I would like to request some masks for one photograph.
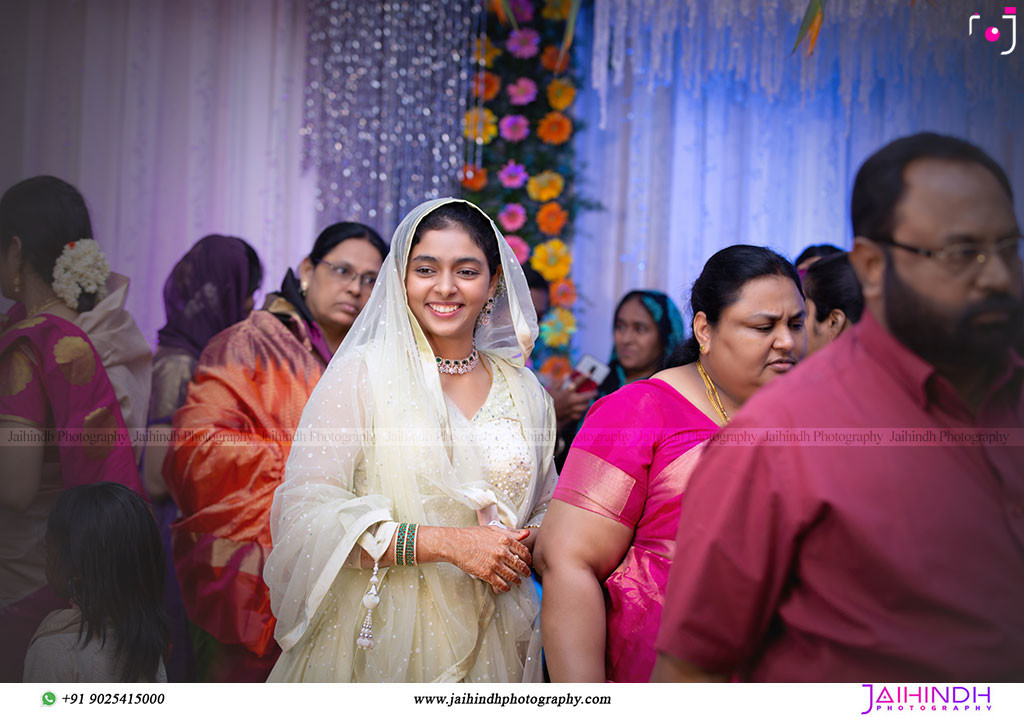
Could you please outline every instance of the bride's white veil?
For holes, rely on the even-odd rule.
[[[503,503],[500,492],[488,483],[476,448],[453,440],[451,419],[430,345],[408,306],[405,285],[406,266],[417,227],[426,215],[445,204],[461,202],[481,211],[469,202],[450,198],[429,201],[415,208],[399,225],[370,298],[337,351],[306,405],[271,513],[273,551],[264,570],[277,623],[276,638],[286,651],[300,641],[332,584],[358,597],[366,589],[365,575],[342,567],[357,564],[351,556],[357,543],[373,556],[381,555],[390,543],[396,520],[432,525],[473,526],[476,510],[494,504],[508,527],[522,526],[537,519],[553,489],[551,465],[555,422],[550,399],[524,364],[538,335],[537,320],[526,279],[513,251],[490,219],[499,248],[505,289],[496,299],[489,324],[476,329],[476,345],[507,381],[533,457],[531,495],[520,508]],[[462,614],[435,564],[419,568],[441,613],[454,621],[447,629],[454,651],[472,650],[480,616]],[[382,590],[382,599],[395,608],[388,619],[394,629],[413,616],[416,588],[414,583],[405,597],[396,584]],[[403,669],[387,651],[373,649],[374,671],[385,679]],[[349,574],[354,585],[339,586]]]

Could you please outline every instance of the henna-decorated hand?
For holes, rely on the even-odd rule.
[[[508,592],[513,584],[520,585],[522,577],[530,577],[532,560],[529,550],[521,543],[530,533],[526,530],[511,530],[490,526],[476,526],[457,530],[453,543],[450,547],[451,562],[465,572],[489,583],[496,592]]]

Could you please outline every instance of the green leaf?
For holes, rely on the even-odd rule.
[[[810,0],[802,21],[796,40],[790,54],[795,53],[797,49],[806,36],[810,29],[816,15],[819,13],[823,14],[826,0]]]
[[[499,0],[502,11],[515,30],[519,29],[514,13],[512,11],[509,0]]]
[[[565,33],[563,39],[556,66],[561,65],[573,41],[576,22],[577,22],[582,0],[572,0],[572,4],[570,10],[566,23]]]

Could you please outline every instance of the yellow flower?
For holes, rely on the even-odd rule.
[[[570,310],[560,307],[553,308],[547,318],[540,326],[540,337],[545,345],[555,348],[568,345],[571,337],[577,329],[576,319]]]
[[[553,109],[561,111],[567,109],[573,102],[577,91],[571,81],[564,79],[555,79],[547,85],[547,97],[550,105]]]
[[[568,248],[560,239],[554,238],[536,247],[530,260],[531,266],[542,275],[545,280],[550,282],[565,278],[569,273],[571,266],[572,258]]]
[[[542,17],[549,20],[567,20],[571,9],[572,0],[545,0],[544,6],[541,12]]]
[[[501,54],[501,50],[491,43],[488,37],[483,37],[483,44],[482,48],[479,38],[474,42],[474,50],[473,59],[475,63],[479,63],[482,59],[487,68],[491,67],[495,58]]]
[[[556,172],[549,170],[545,171],[529,179],[527,183],[527,190],[528,194],[533,201],[544,202],[550,201],[559,197],[564,188],[564,180],[562,176]]]
[[[467,139],[485,144],[490,143],[498,134],[497,118],[491,110],[486,108],[474,108],[465,113],[464,134]]]

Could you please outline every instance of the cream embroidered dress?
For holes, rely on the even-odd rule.
[[[270,681],[454,681],[514,682],[540,679],[539,599],[530,580],[504,594],[446,562],[381,569],[380,603],[373,612],[374,647],[365,651],[356,646],[371,571],[359,567],[360,547],[373,557],[385,553],[399,521],[454,527],[477,526],[477,511],[494,507],[506,527],[516,528],[541,522],[555,484],[553,464],[554,420],[550,399],[524,364],[538,329],[525,278],[513,253],[496,228],[507,290],[495,303],[490,324],[477,330],[476,343],[493,380],[485,403],[472,418],[465,417],[441,390],[435,358],[407,303],[404,288],[405,267],[416,226],[427,213],[451,200],[436,200],[417,207],[400,225],[371,297],[308,402],[287,465],[284,483],[276,491],[271,520],[274,547],[264,571],[278,623],[275,634],[284,651],[270,677]]]

